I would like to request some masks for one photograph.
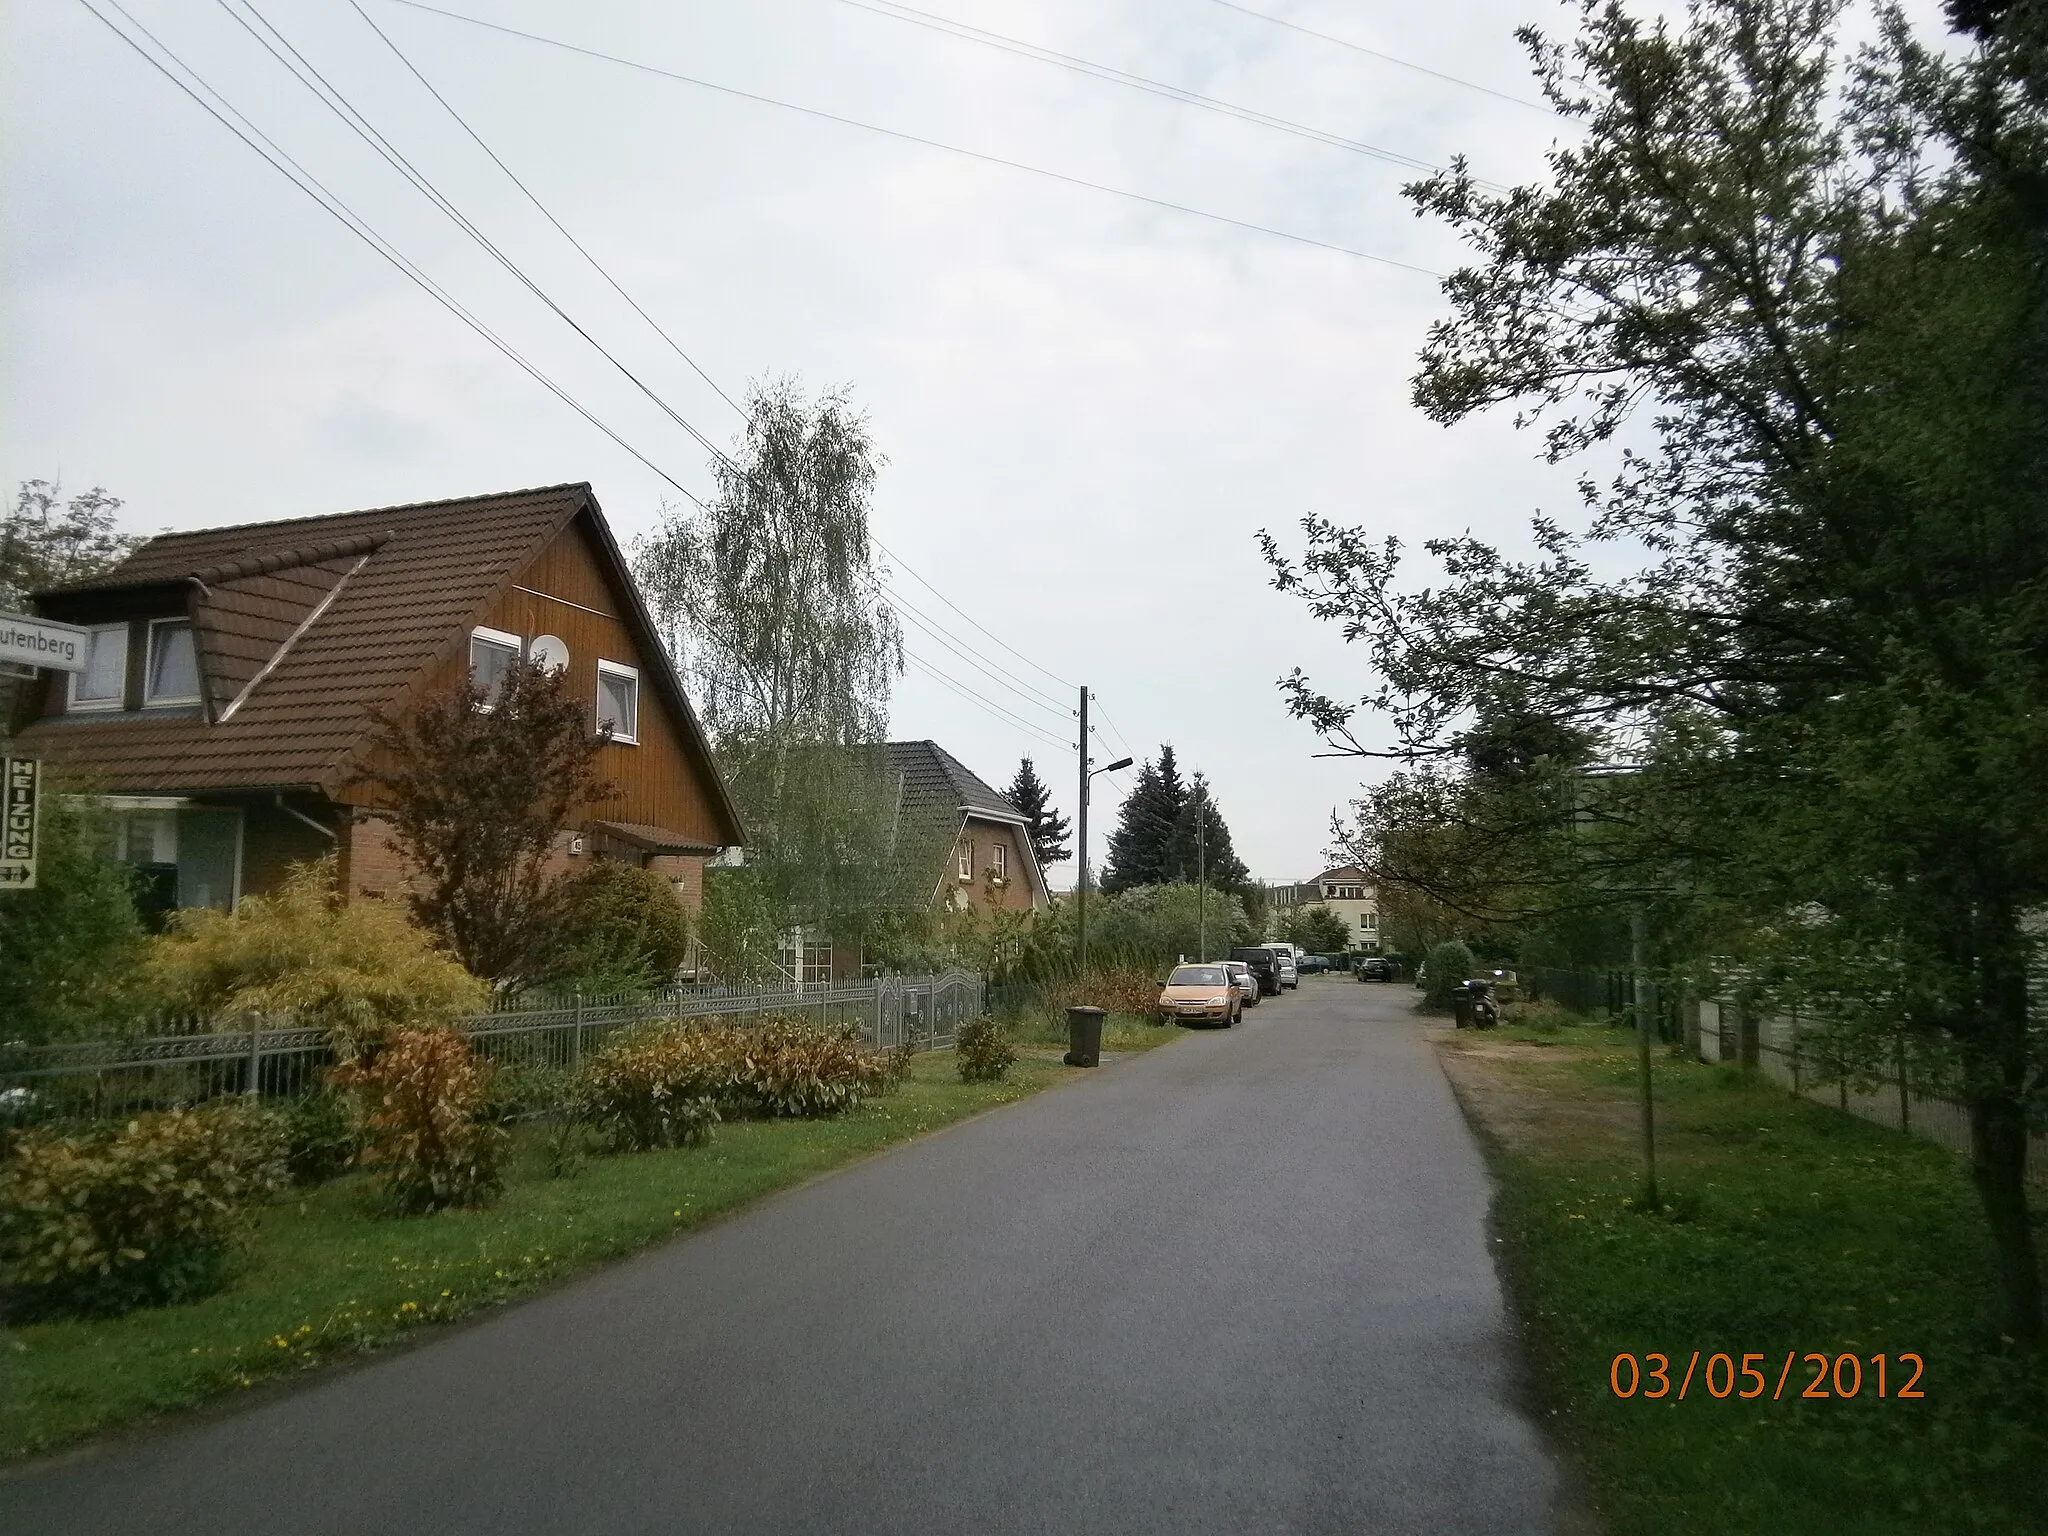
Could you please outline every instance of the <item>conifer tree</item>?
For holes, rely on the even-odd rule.
[[[1124,802],[1116,830],[1110,836],[1108,854],[1100,884],[1106,893],[1176,880],[1173,839],[1188,797],[1171,745],[1163,745],[1158,762],[1148,759],[1140,766],[1137,782]]]
[[[1204,776],[1198,772],[1193,777],[1180,814],[1169,837],[1167,880],[1186,883],[1201,881],[1213,889],[1240,892],[1250,887],[1250,872],[1234,850],[1230,830],[1217,809]]]
[[[1067,845],[1070,823],[1051,806],[1049,790],[1037,776],[1032,760],[1027,757],[1021,761],[1019,770],[1005,792],[1006,796],[1024,818],[1036,859],[1041,868],[1073,857]]]

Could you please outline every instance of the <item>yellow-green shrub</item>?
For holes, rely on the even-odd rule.
[[[291,1014],[304,1025],[330,1027],[347,1046],[375,1039],[394,1029],[437,1026],[485,1007],[489,990],[409,920],[400,904],[376,901],[342,902],[337,891],[334,859],[294,866],[282,889],[272,896],[244,897],[233,914],[200,908],[177,914],[173,931],[151,942],[144,966],[150,992],[170,1006],[208,1015]]]
[[[733,1076],[733,1055],[720,1033],[669,1026],[634,1030],[614,1040],[584,1063],[577,1074],[572,1099],[575,1115],[593,1127],[614,1151],[635,1151],[708,1142],[719,1117],[715,1103],[729,1090]]]
[[[0,1286],[12,1316],[67,1312],[102,1313],[187,1299],[213,1288],[224,1278],[250,1206],[287,1185],[285,1131],[274,1115],[236,1102],[156,1113],[67,1135],[31,1130],[19,1136],[0,1171]]]
[[[956,1033],[956,1058],[958,1074],[963,1082],[1001,1081],[1017,1057],[1007,1028],[996,1019],[985,1017],[961,1024]]]
[[[341,1065],[330,1075],[334,1086],[359,1094],[365,1143],[357,1161],[383,1168],[386,1192],[398,1208],[414,1212],[485,1203],[501,1189],[500,1160],[507,1133],[484,1118],[489,1106],[490,1066],[474,1056],[468,1041],[454,1030],[410,1028],[391,1035],[373,1055]]]
[[[620,1036],[586,1062],[579,1073],[577,1095],[580,1112],[617,1146],[633,1148],[680,1144],[690,1139],[684,1130],[694,1112],[680,1107],[705,1101],[728,1117],[810,1118],[844,1112],[891,1085],[890,1059],[864,1045],[852,1028],[824,1028],[800,1020],[771,1017],[750,1026],[679,1023],[651,1026]]]

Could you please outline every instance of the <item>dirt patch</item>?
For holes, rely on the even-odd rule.
[[[1451,1031],[1431,1032],[1438,1059],[1467,1116],[1484,1132],[1512,1150],[1532,1152],[1540,1148],[1550,1155],[1609,1155],[1627,1147],[1639,1124],[1633,1104],[1574,1081],[1570,1068],[1588,1054],[1583,1048],[1460,1036]]]

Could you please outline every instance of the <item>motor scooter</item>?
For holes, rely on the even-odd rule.
[[[1455,1008],[1457,1028],[1468,1027],[1486,1029],[1497,1027],[1500,1021],[1499,1004],[1494,994],[1494,983],[1489,979],[1475,978],[1462,982]]]

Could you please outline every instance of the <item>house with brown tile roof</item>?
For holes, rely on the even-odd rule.
[[[40,615],[88,629],[85,671],[45,673],[19,696],[14,742],[101,792],[120,820],[119,855],[144,869],[158,905],[231,907],[241,896],[273,889],[289,863],[336,852],[348,897],[388,895],[403,879],[373,787],[364,781],[375,721],[453,683],[469,668],[486,677],[515,657],[561,662],[592,711],[592,728],[612,726],[599,771],[618,791],[562,838],[561,860],[611,857],[667,872],[688,906],[700,899],[704,859],[743,842],[743,830],[706,739],[588,484],[570,485],[158,536],[105,576],[34,597]]]
[[[891,793],[896,797],[897,863],[908,898],[953,910],[994,907],[1009,910],[1043,908],[1050,898],[1020,809],[932,740],[889,742],[881,749]]]

